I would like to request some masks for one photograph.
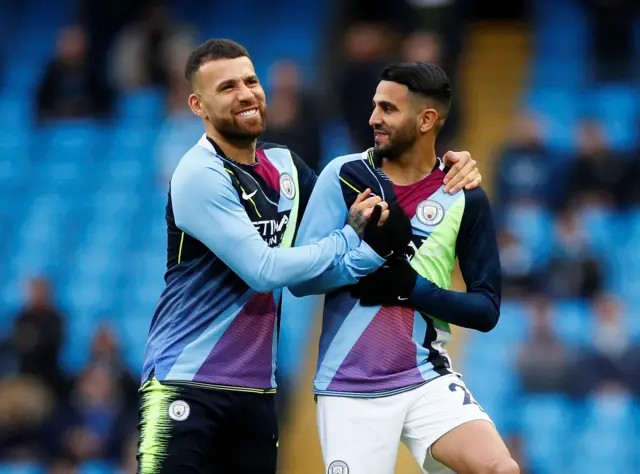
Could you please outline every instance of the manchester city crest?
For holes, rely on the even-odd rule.
[[[419,204],[416,210],[416,216],[421,223],[428,226],[434,226],[438,224],[443,220],[445,213],[444,207],[438,202],[431,200],[425,200]]]
[[[287,173],[282,173],[280,176],[280,188],[281,192],[286,198],[291,199],[295,198],[296,190],[293,178]]]
[[[188,403],[182,400],[173,401],[169,407],[169,417],[176,421],[183,421],[187,419],[190,413],[190,407]]]

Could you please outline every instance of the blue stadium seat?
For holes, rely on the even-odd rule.
[[[148,88],[127,93],[118,99],[117,110],[117,117],[121,123],[143,125],[146,123],[153,123],[164,117],[166,105],[166,95],[164,89]]]
[[[507,342],[500,339],[499,335],[489,338],[494,332],[484,334],[468,331],[465,338],[465,343],[458,356],[460,360],[453,365],[456,370],[461,370],[465,382],[477,400],[491,416],[494,422],[502,432],[509,432],[513,430],[513,413],[511,409],[511,403],[517,394],[517,380],[515,376],[514,367],[516,351],[516,344]]]
[[[41,133],[43,139],[49,149],[49,154],[57,160],[74,161],[80,160],[85,161],[90,161],[95,148],[99,143],[101,129],[97,123],[91,120],[72,120],[70,121],[60,121],[49,124]]]
[[[118,328],[118,333],[123,345],[125,362],[134,373],[140,373],[142,366],[144,355],[144,349],[154,308],[142,307],[138,307],[130,313],[125,314],[117,320]]]
[[[33,105],[33,99],[27,94],[22,94],[14,88],[12,88],[10,83],[2,83],[3,88],[0,91],[0,126],[3,132],[9,134],[17,133],[18,134],[25,134],[29,132],[32,122],[32,116],[34,112]]]
[[[104,461],[89,461],[83,463],[78,470],[78,474],[116,474],[118,471],[115,466],[111,463]]]
[[[499,338],[506,342],[515,342],[524,340],[530,329],[530,323],[527,312],[527,308],[523,302],[518,300],[503,300],[501,304],[501,315],[497,326],[490,334],[494,334]]]
[[[587,59],[582,57],[555,57],[542,54],[532,58],[531,86],[535,89],[543,89],[549,87],[559,90],[565,90],[568,94],[583,86],[587,79],[590,72],[589,63]]]
[[[579,116],[579,98],[575,91],[567,90],[563,88],[554,89],[546,88],[531,91],[525,99],[525,108],[543,119],[544,141],[552,150],[565,153],[575,151],[575,132]]]
[[[32,463],[0,463],[0,473],[5,474],[43,474],[46,472],[44,468],[38,464]]]
[[[585,108],[584,113],[591,114],[599,119],[604,128],[607,139],[614,149],[628,151],[634,151],[638,143],[638,121],[640,117],[640,94],[636,86],[631,84],[627,85],[618,84],[601,86],[589,92],[582,102]]]
[[[559,395],[529,395],[524,400],[521,409],[521,417],[520,421],[522,434],[526,441],[526,458],[533,472],[543,474],[554,474],[560,472],[574,472],[567,469],[570,459],[568,455],[567,442],[571,438],[572,417],[571,406],[568,400]]]
[[[631,396],[610,394],[592,397],[588,400],[584,409],[584,417],[578,427],[575,448],[572,461],[573,472],[592,474],[606,472],[636,472],[635,465],[635,453],[638,441],[638,432],[635,422],[633,402]]]
[[[30,57],[21,57],[12,61],[7,61],[4,76],[4,86],[10,90],[18,92],[22,94],[26,93],[31,94],[35,92],[41,77],[41,72],[43,68],[43,60],[38,58]]]
[[[325,124],[321,131],[322,135],[322,140],[324,153],[322,167],[323,167],[336,157],[358,152],[358,150],[354,150],[348,130],[345,123],[339,119]]]
[[[68,310],[71,317],[67,318],[66,338],[66,342],[61,354],[61,365],[63,369],[70,373],[77,373],[85,366],[89,359],[90,352],[91,338],[97,327],[98,315],[85,311],[74,308]]]
[[[592,334],[591,321],[591,314],[589,306],[585,301],[577,300],[562,300],[556,302],[553,309],[553,323],[556,334],[559,338],[570,344],[577,345],[584,343],[590,339]]]
[[[8,190],[14,190],[25,182],[30,169],[29,150],[29,137],[26,132],[16,131],[2,131],[0,134],[0,193],[4,193]]]
[[[598,253],[602,252],[606,255],[609,250],[620,243],[620,239],[625,234],[619,234],[615,231],[621,227],[620,216],[613,212],[603,209],[590,208],[581,213],[580,220],[580,224],[586,235],[590,245],[593,250]]]
[[[522,243],[533,252],[534,261],[540,266],[544,266],[548,260],[550,248],[550,241],[549,236],[552,232],[552,217],[548,210],[533,206],[518,206],[511,207],[506,210],[505,224],[506,228],[519,238]]]

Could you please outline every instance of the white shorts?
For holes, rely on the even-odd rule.
[[[458,376],[451,374],[439,378],[410,391],[382,398],[364,398],[329,396],[318,396],[317,418],[324,463],[328,474],[394,474],[399,442],[403,441],[424,472],[428,474],[442,474],[453,472],[431,457],[430,448],[438,439],[456,427],[473,420],[492,420],[475,401],[463,382]]]

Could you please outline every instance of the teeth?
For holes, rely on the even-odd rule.
[[[237,115],[246,117],[248,116],[252,116],[257,114],[257,109],[252,109],[245,111],[237,114]]]

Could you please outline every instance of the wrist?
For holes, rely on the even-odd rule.
[[[428,300],[430,297],[435,296],[435,292],[440,288],[429,280],[419,276],[416,271],[415,283],[408,297],[407,302],[417,309],[421,310],[424,305],[425,300]]]
[[[361,243],[362,239],[357,233],[357,231],[349,223],[342,228],[342,233],[347,243],[348,248],[351,250],[358,247]]]

